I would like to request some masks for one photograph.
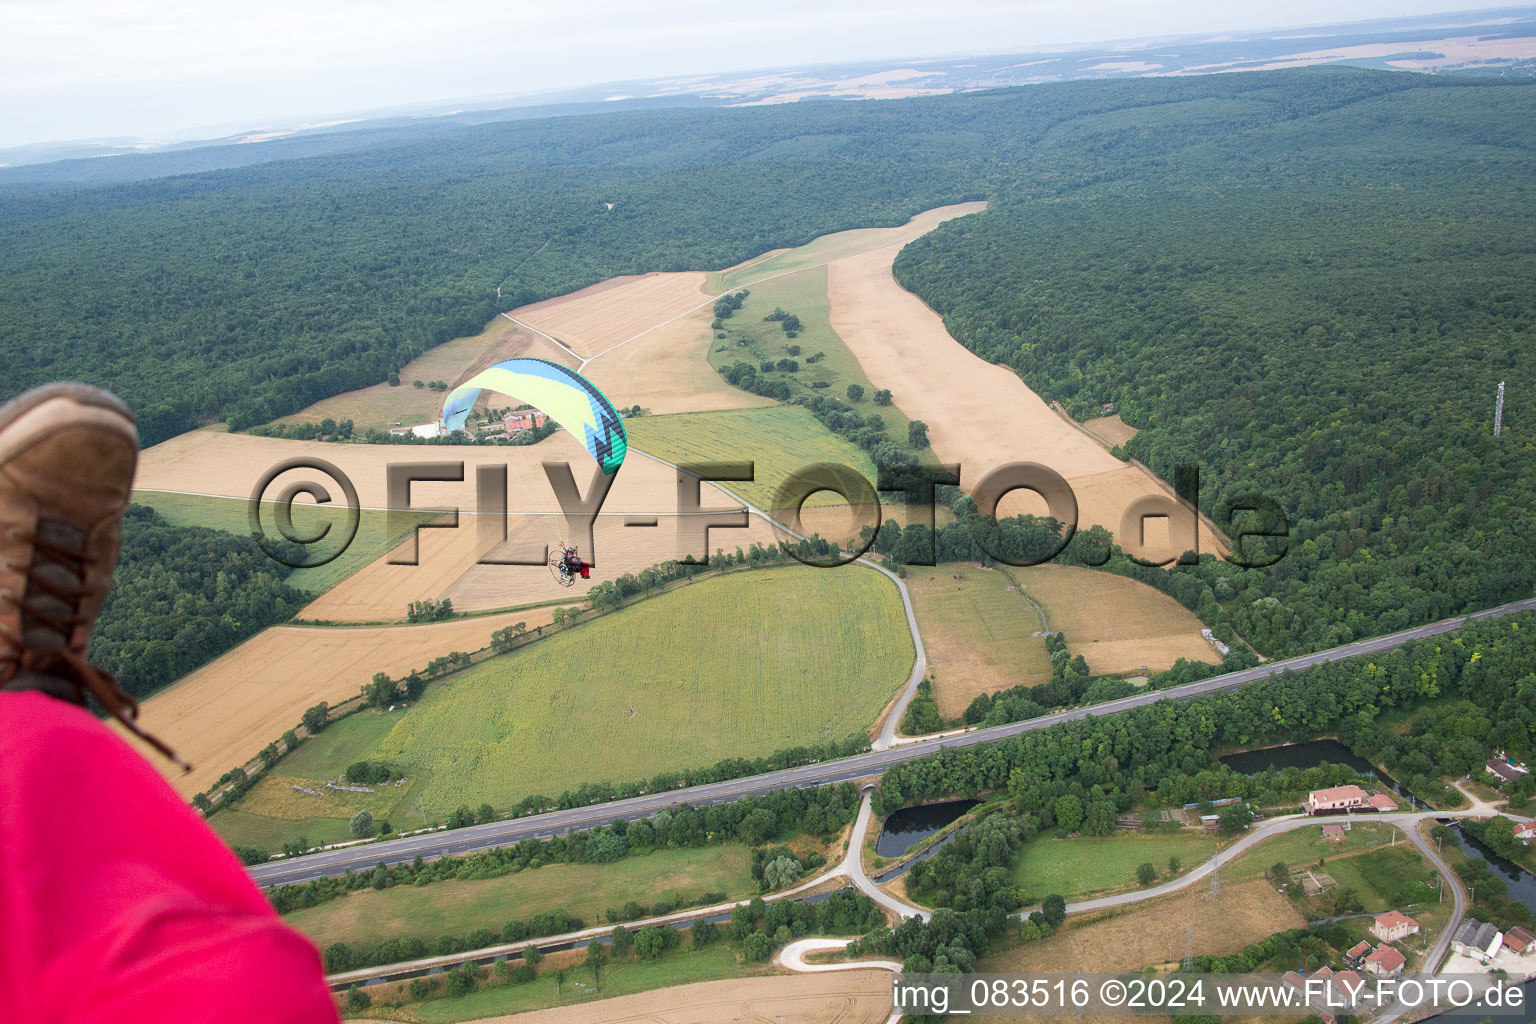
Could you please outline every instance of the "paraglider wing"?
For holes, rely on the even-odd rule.
[[[622,464],[627,450],[626,434],[621,419],[611,404],[591,382],[574,371],[551,361],[532,358],[517,358],[497,364],[479,373],[449,393],[443,406],[442,419],[445,432],[462,428],[473,405],[482,391],[491,390],[537,407],[581,441],[606,475],[613,475]]]

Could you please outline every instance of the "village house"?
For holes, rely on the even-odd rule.
[[[1322,833],[1325,839],[1336,842],[1342,841],[1345,836],[1345,829],[1339,825],[1332,824],[1323,826]]]
[[[1329,980],[1330,997],[1328,1001],[1330,1006],[1336,1007],[1347,1006],[1353,1008],[1365,987],[1365,980],[1354,971],[1346,970],[1335,973]]]
[[[506,413],[502,421],[503,429],[509,434],[522,430],[535,429],[544,426],[548,419],[546,414],[537,410],[523,410]]]
[[[1501,780],[1511,782],[1518,781],[1523,773],[1506,761],[1499,759],[1497,760],[1488,760],[1485,764],[1486,770]]]
[[[1409,935],[1418,934],[1421,927],[1416,920],[1396,910],[1393,910],[1376,916],[1370,932],[1383,941],[1390,942],[1398,941]]]
[[[1372,951],[1372,946],[1368,941],[1362,940],[1344,953],[1344,961],[1351,967],[1358,967]]]
[[[1518,926],[1508,930],[1504,935],[1503,944],[1506,949],[1513,950],[1516,954],[1524,956],[1536,952],[1536,935],[1524,928]]]
[[[1377,811],[1386,812],[1395,811],[1399,809],[1399,805],[1391,796],[1384,794],[1372,794],[1367,801],[1371,808]]]
[[[1406,964],[1406,959],[1402,953],[1387,945],[1382,945],[1366,958],[1363,964],[1364,969],[1375,975],[1391,975],[1399,973]]]
[[[1454,936],[1452,946],[1455,952],[1480,960],[1486,964],[1495,956],[1502,947],[1503,936],[1494,925],[1482,922],[1475,918],[1468,918]]]
[[[1333,813],[1346,812],[1367,806],[1367,795],[1361,786],[1350,784],[1309,792],[1306,804],[1307,814]]]
[[[1536,836],[1536,821],[1516,823],[1513,832],[1514,837],[1529,845]]]

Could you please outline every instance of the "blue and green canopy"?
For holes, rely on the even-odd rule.
[[[626,433],[621,419],[610,402],[591,382],[576,372],[556,363],[536,358],[518,358],[502,362],[482,371],[449,393],[444,403],[442,414],[443,428],[448,431],[462,428],[471,409],[482,391],[491,390],[536,407],[581,441],[607,476],[617,472],[623,462],[627,449]]]

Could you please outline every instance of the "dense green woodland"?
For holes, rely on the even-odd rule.
[[[170,525],[150,508],[132,505],[123,523],[123,544],[119,567],[91,638],[91,661],[116,675],[130,695],[141,698],[203,664],[270,625],[290,619],[312,596],[283,583],[284,572],[253,539],[213,529]]]
[[[942,313],[952,334],[978,354],[1015,369],[1033,389],[1086,419],[1109,401],[1139,432],[1126,449],[1169,480],[1179,465],[1200,465],[1203,508],[1217,513],[1225,499],[1256,492],[1279,500],[1293,527],[1289,554],[1265,574],[1240,573],[1220,598],[1237,632],[1267,655],[1324,647],[1528,595],[1536,575],[1536,448],[1536,93],[1528,87],[1454,88],[1407,77],[1409,88],[1365,96],[1377,76],[1279,78],[1293,86],[1329,84],[1329,90],[1248,88],[1228,100],[1082,119],[1044,137],[1043,144],[1126,161],[1125,173],[1051,201],[1026,201],[1006,192],[986,215],[954,222],[908,247],[897,260],[897,277]],[[1508,379],[1504,436],[1490,436],[1496,385]]]

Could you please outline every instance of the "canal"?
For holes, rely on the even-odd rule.
[[[1325,763],[1346,765],[1362,775],[1374,777],[1385,787],[1403,797],[1414,807],[1420,806],[1391,776],[1355,754],[1337,740],[1325,739],[1254,750],[1237,752],[1220,757],[1220,762],[1245,775],[1253,775],[1272,768],[1282,770],[1288,768],[1309,769]]]

